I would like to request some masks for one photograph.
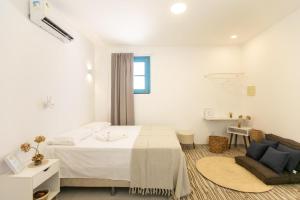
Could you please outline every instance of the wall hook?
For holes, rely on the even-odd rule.
[[[43,107],[46,109],[53,109],[53,108],[55,105],[52,100],[52,97],[51,96],[47,96],[46,100],[43,102]]]

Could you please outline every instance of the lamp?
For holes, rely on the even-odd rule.
[[[87,77],[86,77],[88,82],[92,82],[93,80],[93,69],[91,64],[89,62],[87,65]]]

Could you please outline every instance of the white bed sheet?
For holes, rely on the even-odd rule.
[[[97,140],[95,134],[74,146],[64,146],[48,145],[46,148],[46,154],[48,158],[53,158],[60,159],[61,173],[61,178],[93,178],[117,180],[125,180],[130,181],[130,170],[131,154],[134,143],[140,131],[141,127],[139,126],[109,126],[106,130],[113,131],[119,131],[128,133],[128,137],[117,141],[109,142],[105,142]]]

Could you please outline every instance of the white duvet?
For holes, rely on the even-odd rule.
[[[115,133],[114,137],[121,133],[127,137],[109,142],[97,139],[97,134],[99,137],[99,131],[94,132],[91,136],[81,141],[73,146],[53,145],[48,145],[46,149],[46,154],[48,158],[53,158],[60,159],[61,171],[61,178],[93,178],[117,180],[125,180],[130,181],[130,170],[131,154],[134,143],[140,131],[141,127],[139,126],[109,126],[100,131]]]

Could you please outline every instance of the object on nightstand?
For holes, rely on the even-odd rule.
[[[35,136],[34,142],[38,144],[37,145],[36,147],[31,146],[29,143],[25,143],[20,146],[21,150],[25,152],[29,152],[31,149],[35,150],[35,154],[32,158],[32,162],[33,161],[35,166],[41,165],[44,159],[44,155],[42,154],[40,154],[39,149],[39,145],[47,139],[43,136],[37,136],[36,138]]]
[[[11,154],[6,156],[4,159],[5,162],[8,166],[13,172],[14,173],[16,174],[21,172],[25,167],[25,166],[17,156],[15,153],[13,153]]]
[[[213,153],[222,153],[226,150],[228,149],[228,139],[227,137],[219,136],[209,136],[209,151]]]
[[[195,148],[194,137],[194,133],[192,131],[188,131],[189,130],[185,131],[178,131],[177,134],[178,139],[180,143],[180,144],[187,145],[193,145],[193,148]]]
[[[49,191],[47,190],[43,190],[35,192],[33,196],[34,200],[48,200],[49,195]]]

